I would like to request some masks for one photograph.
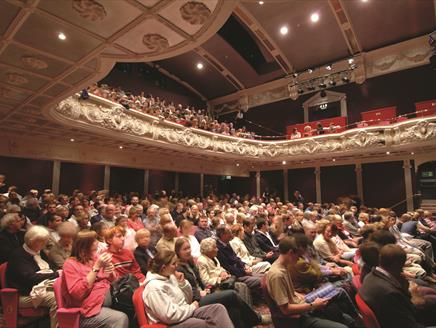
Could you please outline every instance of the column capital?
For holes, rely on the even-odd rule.
[[[314,172],[315,175],[319,175],[321,172],[321,168],[319,167],[315,167]]]
[[[411,169],[412,166],[411,165],[410,159],[405,159],[407,160],[403,160],[403,169]]]

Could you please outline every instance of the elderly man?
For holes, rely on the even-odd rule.
[[[116,209],[114,204],[109,204],[104,207],[103,208],[100,215],[95,216],[91,219],[91,223],[92,225],[98,222],[103,222],[110,228],[114,226],[115,226],[115,222],[116,218],[115,215]]]
[[[166,223],[163,227],[163,235],[159,240],[156,245],[156,249],[158,252],[162,252],[166,250],[169,251],[175,251],[175,242],[177,234],[177,228],[174,223]]]
[[[24,242],[24,232],[20,229],[22,229],[25,223],[25,217],[18,213],[8,213],[3,216],[0,222],[0,263],[8,262],[9,259],[13,250],[18,248],[22,246]]]

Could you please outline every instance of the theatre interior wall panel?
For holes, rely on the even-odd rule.
[[[136,192],[142,194],[144,190],[144,170],[131,168],[117,167],[110,167],[110,187],[111,191],[122,193],[131,192]]]
[[[93,190],[99,190],[103,189],[104,183],[104,166],[100,165],[85,164],[62,162],[60,169],[60,177],[59,192],[70,195],[73,189],[78,189],[85,193],[88,193]]]
[[[344,197],[357,195],[356,176],[355,169],[355,165],[343,165],[337,166],[321,167],[320,173],[321,175],[321,196],[322,202],[337,202],[338,197]]]
[[[149,170],[148,185],[148,191],[151,195],[159,191],[164,190],[168,192],[175,189],[175,172],[166,171],[158,170]]]
[[[301,169],[290,169],[288,172],[288,182],[290,198],[292,200],[293,191],[297,190],[301,192],[306,201],[316,201],[316,185],[315,168],[303,168]]]
[[[23,158],[7,157],[0,156],[0,174],[6,174],[6,181],[8,185],[16,185],[18,188],[18,193],[24,196],[26,192],[32,188],[36,188],[40,190],[47,188],[51,189],[52,185],[52,179],[53,163],[52,161],[28,159]]]
[[[275,171],[265,171],[261,172],[261,194],[266,193],[272,195],[277,195],[283,202],[284,196],[284,189],[283,170],[277,170]]]
[[[199,196],[200,194],[200,174],[190,173],[179,173],[179,190],[184,191],[182,192],[186,195]]]

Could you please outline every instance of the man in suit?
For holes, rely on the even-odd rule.
[[[265,252],[260,248],[258,244],[255,236],[253,232],[255,227],[254,218],[244,219],[242,223],[244,231],[244,237],[243,242],[251,256],[261,258],[265,261],[272,263],[279,255],[271,251]]]
[[[278,251],[278,246],[274,241],[269,233],[268,225],[266,221],[264,220],[259,220],[257,223],[257,230],[255,236],[257,242],[260,248],[266,253],[270,252],[277,253]]]
[[[418,323],[415,308],[411,301],[411,296],[408,290],[408,282],[401,275],[403,267],[406,261],[406,254],[400,246],[392,244],[387,244],[380,251],[380,264],[371,271],[365,278],[359,293],[363,300],[373,311],[376,316],[381,328],[413,328],[424,327]]]

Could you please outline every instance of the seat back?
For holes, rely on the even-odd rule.
[[[54,293],[58,308],[57,312],[57,316],[59,328],[79,328],[80,322],[80,308],[65,308],[65,304],[62,291],[62,287],[63,279],[62,275],[56,279],[53,285]]]
[[[64,303],[62,295],[61,286],[62,281],[62,277],[58,277],[54,282],[53,287],[56,300],[56,301],[58,308],[62,308],[64,307]]]
[[[360,296],[359,294],[356,294],[356,297],[355,297],[358,308],[361,313],[363,317],[363,321],[364,323],[366,328],[380,328],[380,325],[374,313],[370,307],[366,304]]]
[[[352,280],[352,284],[357,291],[359,290],[361,286],[360,275],[357,275],[353,276]]]
[[[6,288],[6,276],[7,262],[6,262],[0,265],[0,288]]]
[[[144,290],[144,286],[139,286],[141,287],[137,288],[133,295],[133,303],[135,310],[136,315],[138,322],[140,328],[167,328],[167,326],[163,324],[150,324],[148,319],[147,316],[146,310],[142,296]]]

